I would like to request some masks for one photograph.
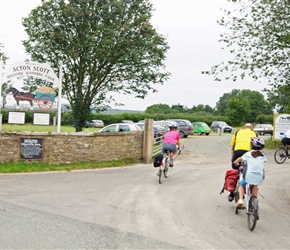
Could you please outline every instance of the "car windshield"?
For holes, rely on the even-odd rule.
[[[266,123],[265,128],[273,128],[273,126],[271,125],[267,125]]]
[[[220,122],[220,125],[223,126],[228,126],[228,124],[224,122]]]

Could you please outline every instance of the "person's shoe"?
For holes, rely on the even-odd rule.
[[[243,200],[241,199],[239,199],[236,206],[237,208],[242,209],[243,207]]]
[[[161,172],[159,169],[158,172],[155,174],[158,176],[160,176]]]
[[[169,164],[170,167],[173,167],[173,159],[170,159]]]
[[[231,202],[234,200],[234,194],[232,193],[231,192],[228,196],[228,201]]]

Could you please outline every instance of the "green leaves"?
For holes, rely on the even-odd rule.
[[[31,11],[30,15],[22,20],[29,39],[22,42],[34,61],[50,63],[52,67],[58,72],[59,63],[64,66],[63,79],[63,90],[72,106],[77,105],[72,112],[76,112],[77,121],[84,118],[88,109],[104,109],[115,103],[108,93],[117,92],[125,94],[133,94],[138,98],[145,98],[149,91],[153,91],[155,84],[162,84],[171,76],[164,68],[165,55],[169,48],[164,36],[157,33],[150,21],[153,11],[152,5],[146,0],[72,0],[68,1],[62,0],[47,0],[38,7]]]
[[[224,12],[224,15],[218,23],[228,29],[227,33],[221,35],[221,42],[224,42],[234,57],[226,63],[213,66],[210,71],[203,72],[212,75],[217,79],[231,79],[244,78],[246,74],[258,81],[266,78],[270,84],[273,84],[273,79],[278,85],[282,85],[290,81],[289,75],[281,75],[281,72],[289,72],[290,68],[289,54],[290,44],[290,7],[289,2],[276,0],[271,1],[257,0],[246,1],[238,0],[230,2],[235,2],[236,11]]]

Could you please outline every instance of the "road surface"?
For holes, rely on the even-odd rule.
[[[81,171],[15,174],[0,174],[0,249],[226,249],[290,249],[290,160],[280,165],[274,163],[273,150],[265,150],[269,162],[265,165],[266,169],[266,177],[260,188],[259,204],[260,208],[260,218],[253,232],[248,230],[245,211],[240,211],[238,215],[235,214],[235,203],[227,201],[228,192],[220,195],[226,170],[230,168],[230,145],[231,134],[213,135],[207,136],[192,136],[181,140],[185,147],[181,155],[177,158],[170,177],[160,185],[153,165],[138,164],[133,166]]]

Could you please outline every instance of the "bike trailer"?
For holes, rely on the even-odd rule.
[[[230,169],[232,170],[227,170],[225,176],[225,180],[224,185],[220,193],[220,194],[224,192],[224,190],[226,190],[230,192],[234,192],[236,187],[237,182],[239,177],[239,171],[235,169]]]
[[[158,154],[155,158],[153,164],[154,167],[160,167],[161,164],[163,159],[163,154]]]

